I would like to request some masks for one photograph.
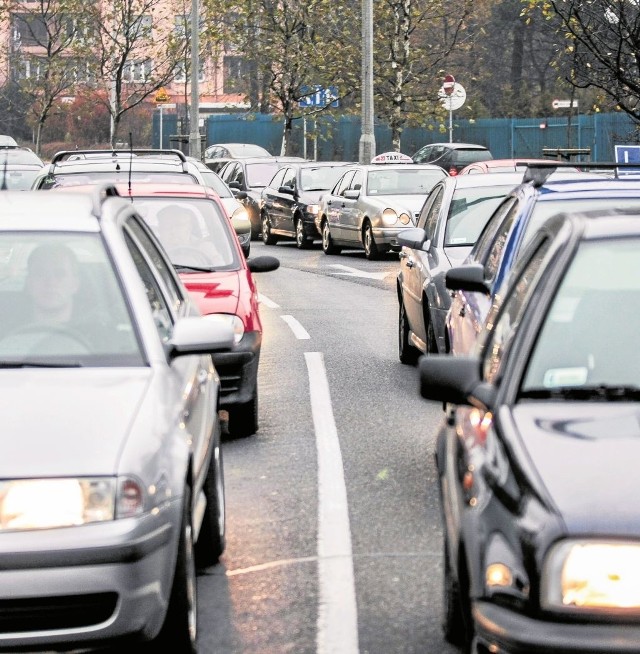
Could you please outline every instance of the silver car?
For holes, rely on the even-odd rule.
[[[0,408],[3,423],[0,462],[0,601],[3,605],[0,649],[40,650],[90,646],[118,639],[137,641],[136,651],[195,653],[197,640],[196,566],[215,564],[225,547],[225,503],[218,403],[220,383],[210,353],[230,349],[234,336],[227,325],[200,315],[158,242],[128,199],[114,197],[111,187],[101,187],[92,193],[9,191],[0,194]]]
[[[400,232],[415,225],[415,220],[429,192],[438,181],[449,175],[439,166],[408,163],[382,163],[349,166],[332,189],[321,197],[319,210],[314,221],[322,239],[322,248],[325,254],[339,254],[343,248],[364,249],[366,258],[372,260],[393,249],[399,249],[397,237]]]

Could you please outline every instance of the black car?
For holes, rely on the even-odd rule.
[[[412,157],[414,163],[429,163],[441,166],[451,175],[457,175],[463,168],[472,163],[494,159],[489,149],[482,145],[465,143],[435,143],[426,145],[419,149]]]
[[[640,212],[605,210],[552,216],[533,236],[525,251],[497,293],[473,354],[464,356],[434,355],[420,360],[421,395],[450,406],[436,439],[436,459],[444,527],[445,636],[475,654],[569,653],[594,654],[640,651],[640,514],[634,500],[640,491],[637,462],[640,457],[640,351],[636,345],[640,326]]]
[[[283,167],[286,163],[275,157],[256,157],[233,160],[229,160],[220,170],[218,174],[227,184],[237,199],[244,205],[251,223],[251,239],[256,240],[260,237],[262,229],[260,211],[261,193],[279,169]]]
[[[315,223],[320,207],[319,201],[321,196],[332,188],[344,171],[344,167],[353,162],[331,161],[313,162],[304,161],[290,163],[279,170],[262,192],[261,205],[262,236],[264,244],[275,245],[281,237],[295,239],[296,246],[300,249],[310,247],[314,240],[322,238]]]

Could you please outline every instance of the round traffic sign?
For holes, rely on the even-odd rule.
[[[458,109],[463,106],[466,99],[466,92],[462,84],[454,83],[453,89],[450,93],[442,86],[438,92],[438,97],[443,107],[449,111]]]

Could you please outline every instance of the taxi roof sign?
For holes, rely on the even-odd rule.
[[[375,156],[371,161],[372,164],[399,163],[413,163],[412,157],[399,152],[386,152]]]
[[[154,98],[155,102],[159,104],[164,103],[168,103],[170,99],[169,95],[164,87],[161,87],[156,94]]]

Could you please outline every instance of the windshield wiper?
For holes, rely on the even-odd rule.
[[[520,393],[520,398],[537,399],[589,400],[604,401],[625,401],[629,400],[640,401],[640,387],[636,386],[622,385],[612,385],[600,384],[602,385],[574,387],[540,388],[530,389]]]
[[[173,263],[173,265],[176,270],[182,271],[207,272],[215,272],[216,269],[213,267],[207,267],[187,265],[185,264]]]

